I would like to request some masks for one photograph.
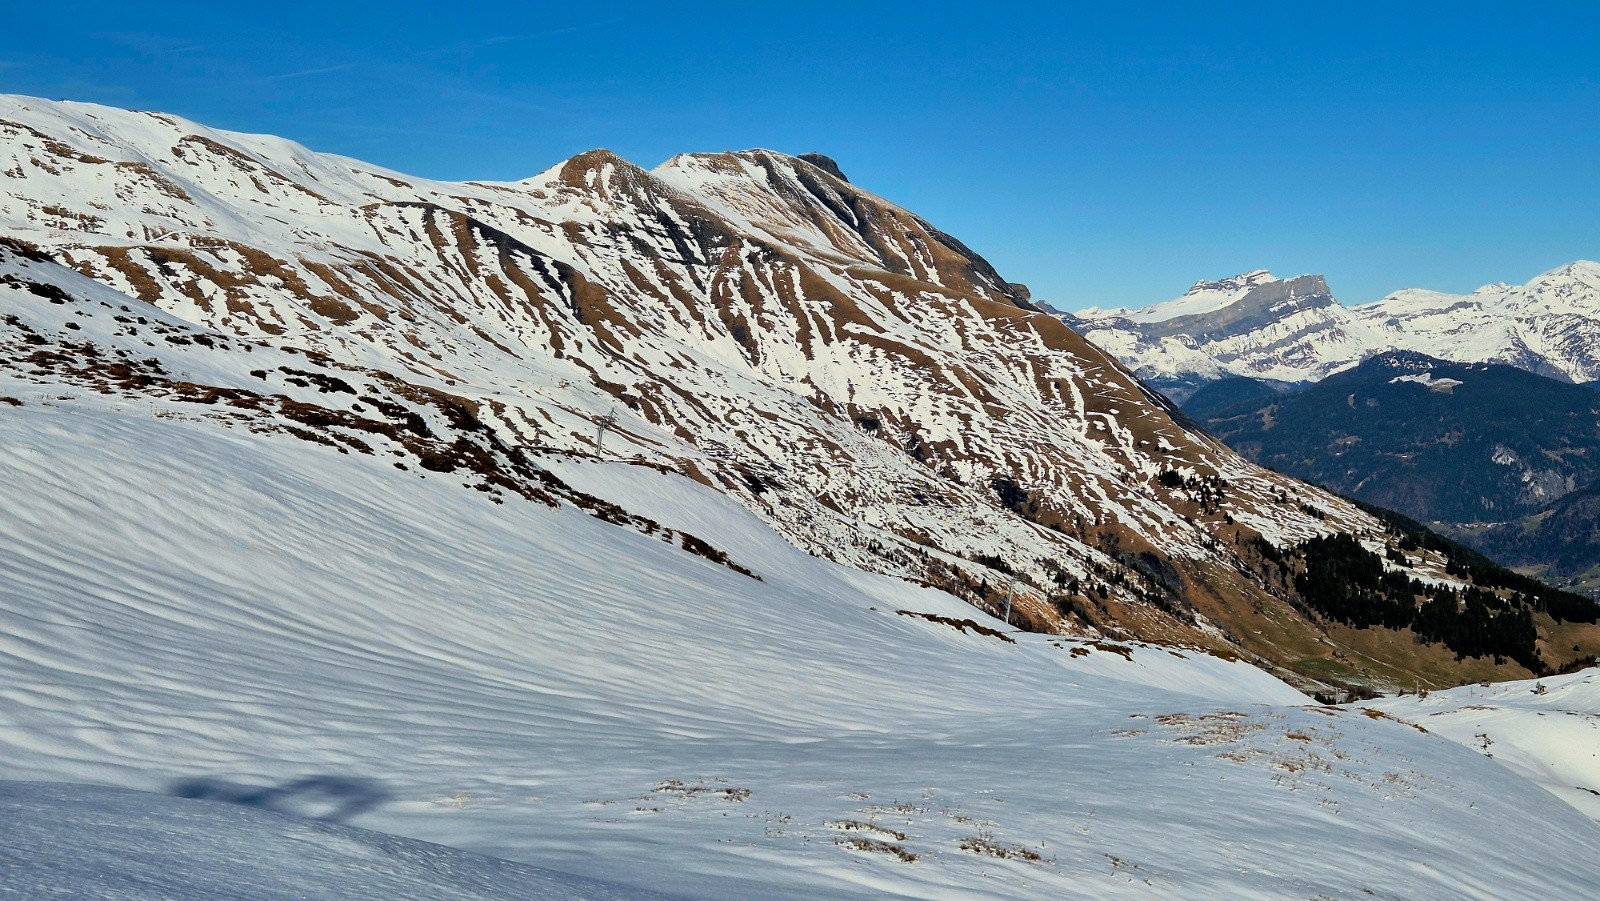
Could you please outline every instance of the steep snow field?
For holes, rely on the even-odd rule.
[[[1541,785],[1587,815],[1600,821],[1600,669],[1593,668],[1573,674],[1534,680],[1468,686],[1430,693],[1427,697],[1407,696],[1366,703],[1370,706],[1414,723],[1476,750]]]
[[[253,869],[311,827],[261,819],[268,813],[322,818],[625,885],[701,897],[1093,897],[1118,892],[1166,897],[1538,898],[1585,895],[1600,876],[1600,826],[1471,750],[1393,721],[1318,707],[1256,669],[1197,653],[1081,643],[1018,633],[1014,643],[895,612],[980,616],[944,594],[825,563],[795,550],[734,502],[686,480],[634,465],[550,461],[577,486],[704,537],[762,576],[761,582],[572,509],[491,500],[443,475],[398,471],[382,460],[185,418],[185,404],[126,400],[0,381],[23,405],[0,408],[0,778],[89,783],[241,804],[237,817],[197,803],[30,786],[0,791],[8,810],[29,809],[23,840],[0,836],[4,855],[27,855],[22,879],[134,880],[153,854],[202,878],[217,853]],[[546,876],[510,866],[488,872],[480,860],[446,865],[402,842],[372,863],[380,838],[327,830],[307,844],[317,861],[284,877],[364,890],[385,880],[444,879],[468,896],[527,879],[524,895],[540,895]],[[146,848],[123,830],[145,816],[177,822]],[[59,840],[38,839],[51,792],[62,792]],[[99,866],[78,862],[80,831]]]

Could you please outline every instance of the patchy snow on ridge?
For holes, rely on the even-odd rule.
[[[1455,387],[1464,384],[1462,380],[1446,377],[1435,378],[1432,372],[1424,372],[1422,373],[1412,373],[1394,377],[1389,380],[1389,384],[1408,383],[1415,383],[1434,391],[1448,393]]]
[[[948,588],[997,613],[997,585],[1015,583],[1017,620],[1090,634],[1211,642],[1240,615],[1252,616],[1250,579],[1251,527],[1279,546],[1335,530],[1376,528],[1356,507],[1319,495],[1327,520],[1280,500],[1308,488],[1253,465],[1182,421],[1102,351],[1033,306],[983,258],[915,215],[804,160],[764,150],[677,156],[649,172],[605,150],[587,151],[522,181],[445,183],[410,177],[268,137],[220,132],[170,115],[0,96],[0,164],[9,188],[0,199],[0,236],[25,240],[92,282],[197,326],[252,346],[315,352],[341,368],[391,375],[423,393],[448,395],[505,446],[593,457],[598,418],[616,416],[605,437],[607,454],[682,473],[732,496],[798,546],[848,565]],[[1227,485],[1209,507],[1157,481],[1167,471]],[[1209,584],[1216,605],[1192,617],[1182,605],[1154,603],[1183,584]],[[1130,563],[1142,552],[1165,557],[1178,575],[1163,585]],[[1083,613],[1070,621],[1059,593],[1070,586]],[[1270,290],[1269,274],[1241,279]],[[130,352],[147,339],[124,333]]]

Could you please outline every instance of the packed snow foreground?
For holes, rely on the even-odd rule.
[[[257,871],[267,857],[283,868],[283,886],[344,898],[376,880],[456,881],[459,896],[494,896],[522,877],[531,896],[557,883],[573,897],[614,891],[585,879],[697,897],[961,896],[1092,897],[1114,892],[1191,897],[1580,897],[1600,879],[1600,826],[1480,753],[1391,719],[1319,707],[1257,669],[1202,654],[1019,634],[996,637],[909,613],[1002,625],[945,594],[826,563],[796,550],[731,500],[680,477],[624,463],[550,462],[570,484],[713,542],[761,580],[571,508],[492,500],[443,476],[422,479],[379,459],[193,418],[178,404],[11,383],[0,388],[23,403],[0,407],[0,753],[6,779],[83,785],[4,788],[0,866],[24,896],[106,883],[153,896],[127,874],[158,854],[168,884],[214,885],[225,868]],[[545,868],[537,872],[316,826],[298,816],[400,835]],[[137,830],[150,817],[204,824],[204,839]],[[87,787],[114,786],[175,797],[142,796]],[[284,850],[303,834],[306,857]]]
[[[0,846],[1,895],[87,899],[159,898],[186,901],[328,898],[355,901],[506,899],[642,899],[655,894],[342,825],[238,805],[210,804],[100,786],[0,781],[0,820],[7,828]]]

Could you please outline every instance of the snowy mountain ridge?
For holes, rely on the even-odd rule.
[[[1093,307],[1077,314],[1084,318],[1103,319],[1120,318],[1142,323],[1163,321],[1181,316],[1212,312],[1229,305],[1242,298],[1252,289],[1262,284],[1279,280],[1267,270],[1257,270],[1233,277],[1213,281],[1199,280],[1180,298],[1137,310],[1122,308],[1103,310]]]
[[[1285,546],[1333,529],[1376,530],[1374,522],[1350,505],[1253,466],[1202,434],[1187,430],[1110,357],[1031,305],[980,256],[914,215],[806,161],[766,151],[680,155],[648,172],[606,151],[588,151],[521,182],[450,184],[417,179],[273,138],[220,132],[167,115],[13,97],[0,99],[0,228],[105,287],[220,334],[309,350],[342,367],[377,371],[469,410],[488,436],[532,454],[606,454],[684,473],[734,497],[802,547],[837,561],[949,589],[996,613],[1011,593],[1015,621],[1039,627],[1232,646],[1255,630],[1227,625],[1243,609],[1282,604],[1250,574],[1255,535]],[[1227,487],[1225,507],[1201,498],[1201,488],[1161,483],[1161,474]],[[615,412],[602,437],[595,423]]]
[[[1181,397],[1203,383],[1229,375],[1285,382],[1315,381],[1358,364],[1364,358],[1392,350],[1410,350],[1459,363],[1501,362],[1564,381],[1587,382],[1600,377],[1600,264],[1582,260],[1548,271],[1521,285],[1494,283],[1462,296],[1413,288],[1397,291],[1374,303],[1349,308],[1335,302],[1323,284],[1320,302],[1305,306],[1283,306],[1265,317],[1245,318],[1238,314],[1251,292],[1279,281],[1260,271],[1201,285],[1239,286],[1191,307],[1188,296],[1138,310],[1086,310],[1065,320],[1094,342],[1110,350],[1148,382]]]

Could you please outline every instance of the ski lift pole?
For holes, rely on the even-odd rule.
[[[595,422],[597,429],[595,443],[595,452],[597,457],[603,456],[603,434],[617,423],[618,416],[614,408],[604,414],[596,417]]]

